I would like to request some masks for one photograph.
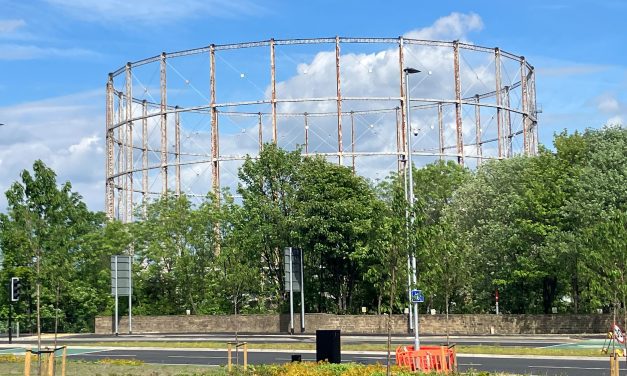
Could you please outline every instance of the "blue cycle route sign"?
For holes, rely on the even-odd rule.
[[[411,291],[411,299],[412,303],[422,303],[425,301],[424,296],[421,290],[413,289]]]

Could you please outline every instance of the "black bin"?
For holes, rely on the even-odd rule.
[[[341,363],[340,333],[340,330],[316,330],[316,361],[326,361],[337,364]]]

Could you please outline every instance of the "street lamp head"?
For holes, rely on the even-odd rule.
[[[419,70],[414,68],[408,67],[409,68],[404,68],[403,71],[407,74],[411,74],[418,73],[422,72]]]

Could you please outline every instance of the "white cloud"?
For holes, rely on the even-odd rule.
[[[609,118],[606,123],[608,125],[624,125],[623,120],[621,116],[614,116],[610,118]]]
[[[405,34],[406,37],[415,39],[436,40],[456,40],[454,39],[464,40],[469,32],[482,30],[483,24],[480,16],[474,13],[464,14],[455,12],[439,19],[431,26],[411,31]]]
[[[602,112],[611,114],[620,111],[621,106],[617,98],[609,94],[605,94],[597,98],[597,109]]]
[[[239,15],[256,15],[263,11],[262,7],[249,0],[180,0],[176,1],[164,0],[136,0],[132,1],[122,0],[102,0],[98,1],[86,0],[45,0],[50,4],[65,10],[75,17],[91,21],[123,22],[131,20],[142,22],[152,22],[175,21],[186,18],[204,16],[231,17]]]
[[[0,118],[6,125],[0,128],[0,159],[2,168],[0,170],[0,211],[4,211],[6,204],[4,193],[11,183],[18,180],[20,171],[31,168],[34,161],[39,158],[57,173],[59,183],[69,180],[73,185],[73,189],[83,195],[88,205],[95,210],[101,210],[103,206],[103,173],[104,160],[103,145],[99,136],[104,123],[102,105],[104,98],[101,90],[6,107],[0,107]]]
[[[75,48],[64,49],[48,47],[41,47],[33,45],[7,44],[0,44],[0,51],[3,51],[0,55],[0,60],[25,60],[47,58],[91,58],[100,56],[97,52],[85,49]]]
[[[21,19],[11,19],[7,20],[0,20],[0,34],[9,33],[11,33],[26,25],[25,21]]]

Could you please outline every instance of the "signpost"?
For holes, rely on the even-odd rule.
[[[294,334],[294,321],[293,292],[301,292],[301,334],[305,329],[304,291],[303,266],[303,257],[301,249],[289,247],[284,248],[284,282],[285,288],[290,294],[290,333]]]
[[[111,256],[111,293],[115,298],[115,321],[114,326],[116,337],[119,333],[118,326],[119,315],[118,304],[118,296],[128,296],[129,324],[129,334],[132,334],[132,272],[131,274],[132,263],[131,256],[114,255],[116,256]]]

